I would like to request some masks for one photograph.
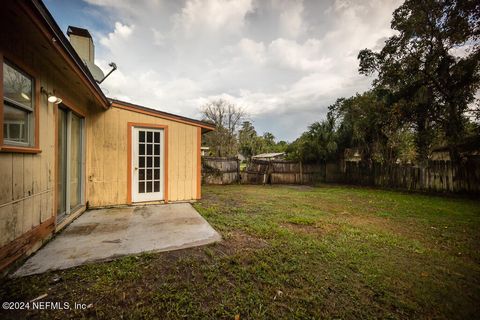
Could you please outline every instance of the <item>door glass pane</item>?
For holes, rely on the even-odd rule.
[[[58,162],[57,171],[57,216],[61,217],[66,211],[66,149],[66,143],[67,121],[67,114],[65,110],[59,108],[58,113],[58,121],[57,125],[58,133],[58,141],[57,164]]]
[[[72,114],[71,125],[71,134],[70,145],[71,149],[70,158],[70,209],[77,207],[81,202],[81,185],[82,163],[82,119]]]

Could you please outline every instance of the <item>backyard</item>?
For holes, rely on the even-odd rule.
[[[29,301],[41,295],[48,294],[43,300],[86,304],[86,309],[3,312],[2,318],[33,315],[58,319],[80,317],[119,318],[149,318],[156,315],[164,319],[193,318],[259,319],[282,318],[434,318],[457,319],[475,318],[480,312],[480,201],[471,199],[405,193],[367,188],[328,185],[312,186],[250,186],[204,186],[202,198],[195,207],[222,236],[224,240],[216,244],[173,252],[124,257],[114,261],[79,267],[68,270],[6,281],[0,289],[0,301]]]

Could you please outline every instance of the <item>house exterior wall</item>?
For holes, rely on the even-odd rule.
[[[37,250],[45,239],[84,211],[88,202],[93,207],[129,204],[128,169],[128,133],[129,123],[136,123],[166,126],[168,133],[168,144],[167,201],[184,201],[200,199],[200,162],[201,128],[191,123],[115,107],[104,109],[107,101],[100,99],[98,93],[90,88],[87,80],[61,48],[50,31],[44,29],[27,2],[7,1],[0,13],[0,95],[2,99],[0,106],[0,273],[15,261]],[[58,105],[47,102],[47,94],[41,94],[41,87],[63,99],[63,105],[84,118],[84,204],[60,223],[56,223],[57,201],[57,162],[58,140],[57,131]],[[35,85],[36,138],[34,147],[25,149],[3,145],[3,60],[15,65],[34,79]]]
[[[198,199],[200,195],[200,169],[200,151],[199,138],[202,132],[198,127],[112,106],[108,111],[98,113],[92,116],[87,127],[88,136],[87,147],[87,165],[88,169],[87,198],[91,207],[96,207],[125,204],[129,203],[128,177],[130,173],[128,162],[128,123],[136,123],[168,126],[168,135],[167,148],[168,148],[167,197],[168,201],[186,201]]]
[[[2,101],[0,105],[0,175],[0,271],[22,256],[27,255],[39,248],[44,240],[55,231],[56,205],[56,122],[58,106],[47,101],[47,96],[39,91],[42,87],[62,98],[65,105],[78,113],[84,114],[86,125],[89,120],[88,112],[93,109],[102,109],[99,105],[92,104],[91,97],[62,58],[57,54],[53,44],[34,25],[31,19],[25,14],[26,10],[20,7],[21,3],[9,1],[0,13],[0,94]],[[35,98],[34,102],[36,127],[35,147],[24,149],[3,145],[3,61],[7,61],[32,77],[35,83]],[[82,207],[76,213],[81,213],[86,208]]]
[[[21,152],[10,152],[3,150],[0,154],[0,247],[8,252],[0,252],[0,271],[4,264],[9,264],[19,252],[27,253],[36,249],[55,229],[56,206],[56,195],[55,191],[56,171],[55,157],[56,143],[56,118],[58,106],[47,102],[46,95],[40,95],[40,89],[36,90],[37,100],[36,106],[38,120],[38,152],[31,153]],[[22,69],[34,76],[36,87],[43,87],[49,90],[55,88],[63,92],[62,97],[67,107],[83,113],[88,111],[74,96],[67,93],[68,89],[64,87],[63,83],[49,77],[49,72],[34,63],[29,67],[24,64]],[[21,67],[20,61],[30,61],[24,57],[7,53],[1,57],[17,63]],[[14,243],[8,250],[2,247]],[[17,243],[26,243],[26,247],[18,246]],[[77,213],[86,209],[82,206]],[[84,121],[88,123],[88,115]],[[77,103],[70,103],[66,101],[74,101]],[[6,259],[1,259],[4,254]]]

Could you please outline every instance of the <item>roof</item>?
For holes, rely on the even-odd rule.
[[[86,29],[73,26],[69,26],[67,30],[67,35],[69,36],[73,34],[74,35],[85,37],[92,38],[92,37],[88,30]]]
[[[77,53],[58,25],[49,11],[41,0],[31,0],[30,2],[35,14],[42,26],[46,28],[49,33],[52,34],[58,45],[54,47],[61,51],[61,55],[71,62],[75,67],[80,75],[85,79],[89,87],[105,109],[109,107],[110,102],[104,94],[90,72]]]
[[[146,107],[123,101],[114,99],[110,99],[113,107],[117,107],[133,111],[138,112],[157,117],[169,120],[178,122],[185,123],[195,126],[200,127],[205,130],[201,132],[206,132],[215,130],[215,125],[207,122],[194,119],[170,113]]]
[[[285,153],[283,152],[279,153],[267,153],[259,154],[251,157],[254,158],[272,158],[285,155]]]
[[[463,142],[456,145],[455,148],[461,152],[476,151],[480,150],[480,135],[475,135],[477,136],[472,136],[465,138]],[[438,147],[432,149],[432,152],[447,152],[451,149],[450,148],[447,144],[446,146],[442,146]]]

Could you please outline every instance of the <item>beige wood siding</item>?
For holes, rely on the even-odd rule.
[[[55,181],[56,177],[55,160],[56,116],[56,105],[47,102],[47,96],[36,92],[40,102],[34,106],[38,109],[39,123],[39,129],[38,136],[40,153],[0,152],[0,247],[2,247],[39,226],[39,225],[55,216]],[[63,59],[53,49],[55,45],[45,38],[18,6],[20,2],[7,2],[5,10],[0,10],[0,34],[2,41],[0,48],[0,64],[5,59],[33,77],[38,88],[42,87],[49,92],[54,92],[63,100],[66,105],[74,108],[87,115],[86,122],[88,123],[88,110],[97,110],[101,107],[96,104],[94,99]],[[3,85],[3,73],[0,77],[0,85]],[[24,246],[31,246],[31,243],[25,243]]]
[[[197,172],[199,148],[197,144],[199,131],[196,126],[168,120],[128,110],[113,107],[106,111],[93,114],[87,125],[87,189],[87,199],[92,207],[127,204],[128,200],[128,189],[127,182],[129,173],[127,160],[128,154],[128,122],[147,124],[162,125],[168,126],[168,201],[185,201],[197,199]]]
[[[54,143],[55,117],[53,108],[47,106],[46,100],[42,96],[39,108],[40,126],[39,130],[40,148],[42,152],[37,154],[15,153],[0,153],[0,246],[4,245],[22,235],[53,216],[54,186]]]

